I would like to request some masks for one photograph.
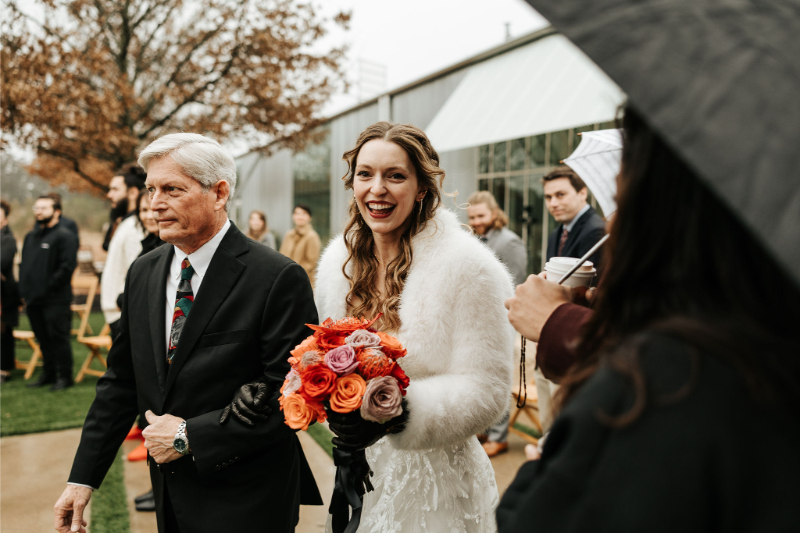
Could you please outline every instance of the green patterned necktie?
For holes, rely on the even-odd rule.
[[[178,285],[170,335],[167,361],[170,365],[177,348],[180,336],[194,301],[194,297],[191,284],[191,279],[195,271],[187,258],[182,261],[181,266],[180,280]]]

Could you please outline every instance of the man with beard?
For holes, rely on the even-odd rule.
[[[71,278],[76,266],[78,242],[74,234],[60,225],[61,204],[45,194],[35,201],[33,208],[37,224],[24,240],[20,270],[20,292],[25,301],[31,327],[41,346],[44,369],[38,380],[27,386],[39,387],[52,383],[51,390],[61,390],[72,386],[72,350],[70,340],[71,313],[70,306],[72,299]]]
[[[120,223],[132,215],[136,210],[136,204],[139,192],[144,187],[144,183],[146,176],[142,169],[134,166],[127,170],[121,172],[113,177],[109,185],[109,190],[106,196],[111,202],[110,224],[105,236],[104,241],[102,246],[105,251],[108,251],[111,239]]]
[[[128,212],[117,225],[107,247],[108,252],[102,274],[101,283],[101,307],[106,323],[110,325],[112,338],[118,334],[121,311],[117,304],[117,300],[124,290],[125,280],[129,267],[142,251],[142,240],[145,234],[136,216],[132,216],[138,211],[137,204],[140,192],[144,189],[145,174],[139,169],[131,170],[112,179],[108,196],[113,202],[117,199],[116,207],[126,207]]]

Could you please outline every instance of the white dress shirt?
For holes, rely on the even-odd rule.
[[[212,259],[221,242],[232,224],[228,219],[221,230],[210,240],[193,253],[188,255],[189,262],[195,270],[190,282],[196,299],[205,274]],[[167,305],[165,310],[166,320],[166,332],[164,354],[165,359],[169,348],[169,339],[175,305],[178,284],[180,280],[181,262],[188,256],[174,246],[174,254],[166,284]],[[87,487],[94,491],[96,489],[88,485],[67,482],[68,484]]]
[[[187,258],[195,271],[190,281],[195,300],[198,295],[206,272],[214,255],[218,249],[219,245],[231,226],[230,220],[226,220],[225,224],[217,234],[197,250],[188,256],[174,246],[174,254],[171,264],[166,284],[166,310],[165,315],[166,329],[164,358],[169,349],[169,341],[178,285],[180,281],[181,265],[182,261]]]

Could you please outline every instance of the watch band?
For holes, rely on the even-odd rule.
[[[177,451],[183,455],[188,454],[190,449],[189,444],[188,438],[185,432],[186,425],[186,421],[183,421],[179,426],[175,437],[173,446]],[[184,445],[182,450],[177,443],[181,440]]]

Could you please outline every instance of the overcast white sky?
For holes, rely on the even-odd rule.
[[[510,23],[511,36],[516,37],[544,27],[548,23],[523,0],[325,0],[322,4],[325,14],[343,10],[352,12],[350,31],[333,33],[324,43],[349,43],[349,77],[353,83],[356,77],[356,65],[359,58],[386,65],[387,90],[398,87],[503,43],[505,39],[505,23]],[[358,102],[354,86],[350,95],[340,95],[325,108],[325,115],[333,114]]]

